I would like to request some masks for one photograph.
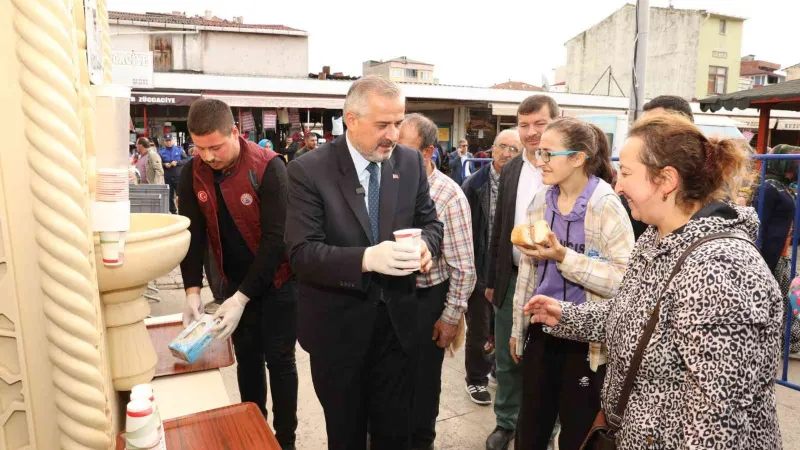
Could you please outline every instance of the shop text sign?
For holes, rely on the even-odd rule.
[[[142,104],[143,105],[154,105],[177,106],[189,106],[196,100],[201,97],[198,95],[173,95],[153,93],[137,93],[135,92],[131,94],[130,101],[132,105]]]
[[[113,79],[115,84],[119,84],[133,88],[153,88],[153,52],[144,52],[114,51],[112,55]]]

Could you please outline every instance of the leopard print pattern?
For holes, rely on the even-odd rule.
[[[777,283],[757,250],[746,242],[734,239],[720,239],[703,244],[690,255],[664,294],[658,324],[647,348],[623,419],[618,450],[661,449],[780,449],[782,445],[776,410],[775,379],[779,358],[783,303]],[[658,243],[656,229],[652,226],[640,237],[633,252],[626,274],[614,299],[601,305],[563,305],[561,323],[548,331],[557,336],[581,340],[603,339],[609,348],[609,363],[602,393],[602,405],[605,412],[614,410],[628,368],[643,330],[671,271],[681,253],[693,242],[703,236],[723,232],[734,232],[755,241],[759,222],[753,209],[726,204],[738,214],[737,219],[726,219],[718,215],[691,220],[683,229],[666,236]]]

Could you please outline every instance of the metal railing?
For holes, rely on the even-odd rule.
[[[784,331],[783,362],[781,377],[775,380],[779,385],[800,391],[800,385],[788,381],[788,370],[789,364],[791,327],[793,319],[793,310],[788,298],[783,299],[787,304],[786,315],[786,323]],[[759,198],[757,211],[759,220],[763,215],[765,192],[762,188],[766,181],[767,162],[779,160],[800,160],[800,155],[796,154],[788,155],[769,155],[755,154],[750,157],[758,161],[765,161],[760,166]],[[797,270],[798,245],[800,238],[800,194],[795,197],[795,214],[792,229],[792,248],[790,280],[796,278]],[[466,158],[462,167],[464,177],[466,180],[466,167],[468,162],[491,162],[492,158]],[[761,224],[756,245],[760,248],[763,230],[763,224]],[[613,157],[611,161],[618,162],[619,157]],[[800,180],[800,165],[798,167],[798,180]]]

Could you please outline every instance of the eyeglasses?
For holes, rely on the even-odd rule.
[[[546,163],[550,162],[552,156],[569,155],[579,153],[583,153],[575,150],[555,151],[548,151],[539,149],[534,152],[536,158],[540,159]],[[586,155],[586,159],[590,159],[588,155]]]
[[[458,146],[461,148],[468,148],[468,144],[463,144]]]
[[[504,144],[498,144],[496,147],[504,151],[508,151],[513,154],[517,154],[521,152],[521,149],[515,146],[511,146]]]

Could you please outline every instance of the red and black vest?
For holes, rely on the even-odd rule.
[[[274,151],[265,149],[239,136],[240,154],[227,176],[220,184],[222,196],[235,224],[251,252],[256,256],[261,242],[260,201],[257,189],[261,184],[264,171],[271,160],[279,155]],[[227,279],[223,271],[222,250],[217,214],[218,209],[213,170],[198,157],[193,159],[193,187],[200,208],[206,220],[208,241],[214,257],[223,279]],[[292,272],[285,253],[273,279],[273,285],[278,289],[291,278]]]

